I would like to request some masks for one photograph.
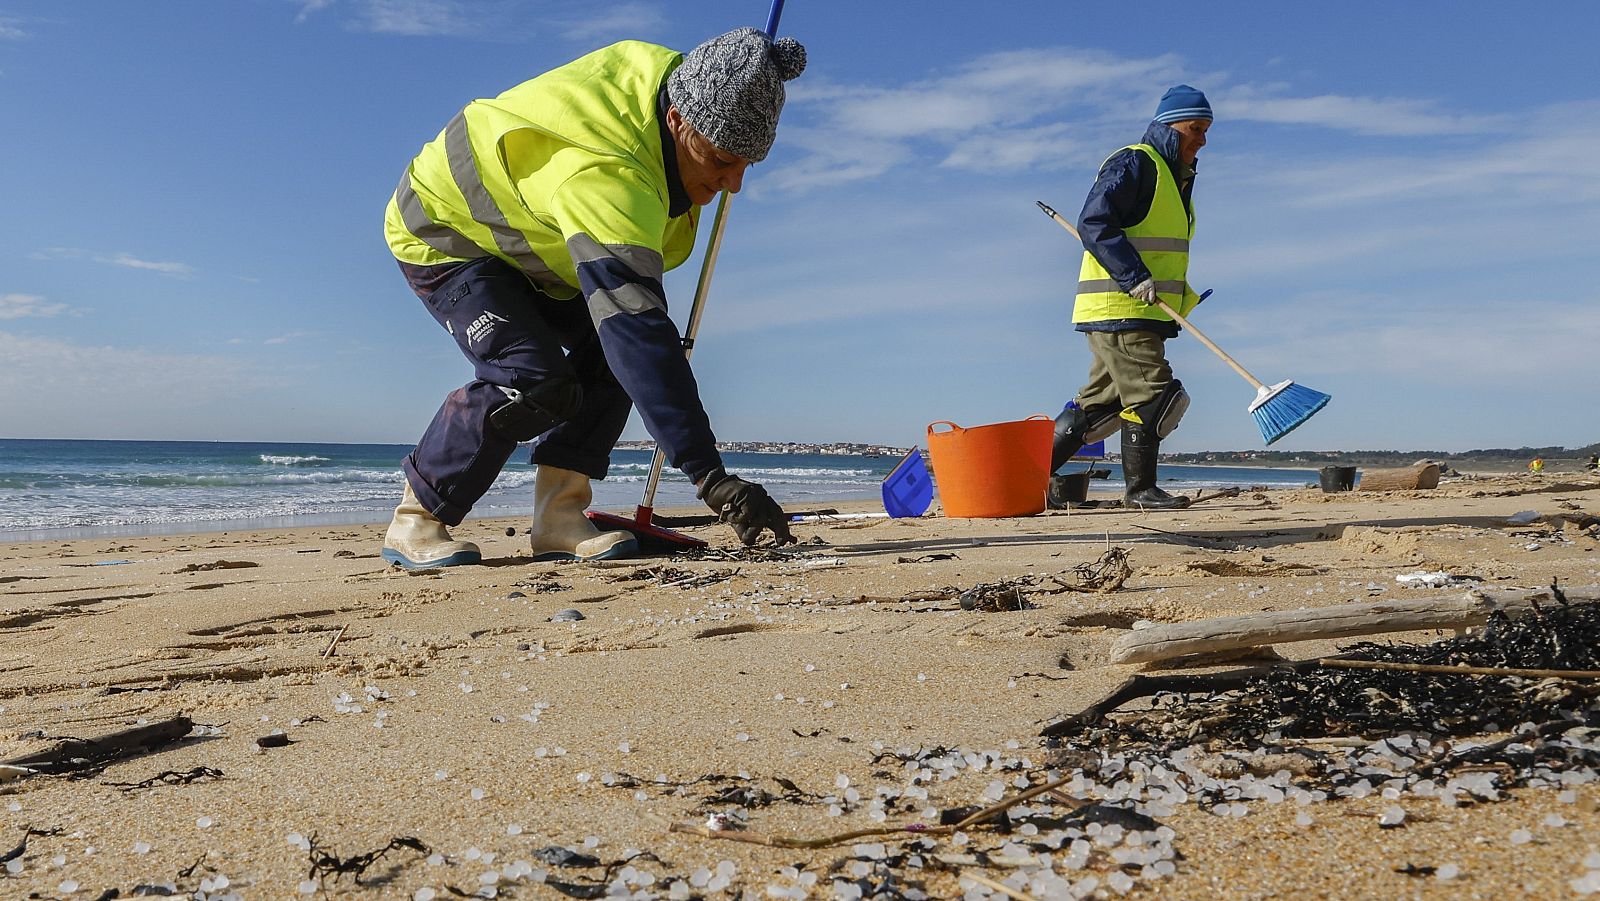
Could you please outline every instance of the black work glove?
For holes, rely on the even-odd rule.
[[[770,497],[762,486],[728,474],[721,468],[710,473],[702,480],[697,494],[718,517],[733,528],[743,545],[754,546],[760,538],[763,530],[771,530],[779,546],[797,541],[789,532],[787,516],[781,507]]]

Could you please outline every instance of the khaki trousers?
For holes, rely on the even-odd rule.
[[[1173,379],[1172,369],[1164,354],[1164,338],[1148,329],[1113,332],[1085,332],[1092,355],[1088,381],[1079,391],[1077,401],[1078,406],[1087,411],[1108,407],[1119,411],[1140,406],[1155,399]]]

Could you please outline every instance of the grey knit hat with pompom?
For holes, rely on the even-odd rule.
[[[766,158],[774,141],[779,116],[785,100],[784,82],[801,75],[806,65],[806,50],[797,40],[787,37],[774,41],[762,31],[749,27],[738,29],[706,41],[687,54],[682,64],[669,76],[667,86],[670,101],[689,124],[721,150],[757,162]]]

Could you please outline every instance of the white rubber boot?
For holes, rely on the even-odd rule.
[[[593,497],[588,475],[547,465],[538,465],[535,486],[535,507],[530,540],[535,561],[566,560],[605,560],[632,556],[638,553],[637,540],[627,531],[602,532],[583,514]]]
[[[480,549],[474,543],[453,540],[444,524],[423,507],[407,480],[403,497],[386,532],[382,556],[386,560],[406,568],[429,568],[481,563]]]

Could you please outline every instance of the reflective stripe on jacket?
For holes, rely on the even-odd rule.
[[[1198,302],[1198,297],[1189,289],[1186,281],[1189,245],[1195,227],[1192,207],[1186,207],[1171,169],[1156,148],[1148,144],[1137,144],[1123,149],[1144,153],[1157,175],[1155,191],[1148,214],[1139,222],[1125,227],[1124,232],[1155,280],[1161,299],[1185,316]],[[1135,319],[1152,320],[1171,323],[1171,318],[1155,306],[1145,304],[1126,293],[1096,257],[1086,250],[1083,255],[1073,316],[1074,323]]]
[[[574,297],[582,286],[576,264],[591,256],[596,245],[615,250],[645,279],[659,281],[663,272],[683,263],[692,252],[699,209],[671,218],[656,101],[666,76],[682,62],[681,53],[651,44],[625,40],[520,84],[493,99],[473,100],[411,162],[385,213],[385,234],[391,250],[400,261],[424,266],[492,254],[523,270],[542,289],[556,297]]]

